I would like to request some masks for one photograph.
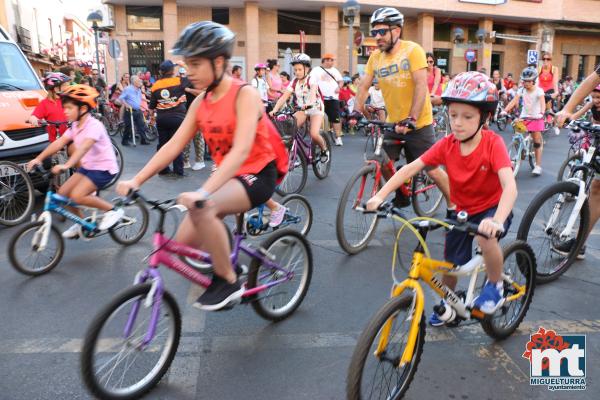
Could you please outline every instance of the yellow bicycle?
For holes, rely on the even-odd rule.
[[[504,264],[502,276],[504,283],[504,299],[493,315],[487,315],[472,306],[478,276],[485,272],[484,260],[479,250],[469,262],[460,266],[431,258],[426,242],[427,234],[435,229],[458,230],[473,235],[480,235],[475,224],[467,222],[468,214],[460,212],[456,221],[442,221],[425,217],[419,217],[408,220],[401,217],[399,210],[392,208],[389,203],[384,203],[377,214],[379,218],[392,218],[402,224],[397,235],[393,258],[393,268],[398,258],[398,240],[405,229],[412,231],[419,241],[412,255],[412,260],[407,279],[394,283],[391,299],[378,311],[361,334],[353,354],[347,376],[347,398],[352,400],[367,399],[402,399],[414,376],[423,350],[426,326],[424,314],[425,302],[421,281],[425,282],[439,296],[445,300],[445,305],[436,306],[438,314],[454,315],[454,322],[471,319],[479,320],[485,332],[493,338],[500,340],[506,338],[515,331],[527,313],[534,292],[536,263],[534,252],[525,241],[514,241],[503,248]],[[467,292],[453,291],[442,283],[439,275],[470,276]]]

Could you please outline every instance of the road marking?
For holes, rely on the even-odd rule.
[[[263,333],[252,335],[237,335],[206,337],[199,336],[190,332],[182,337],[178,351],[180,355],[179,359],[188,359],[204,352],[220,353],[225,352],[251,352],[264,350],[351,347],[355,345],[361,332],[351,332],[308,333],[296,334],[277,334],[271,335]],[[81,351],[82,339],[48,338],[46,339],[6,339],[0,340],[0,354],[77,353]],[[537,331],[540,326],[554,330],[561,334],[600,333],[600,319],[598,320],[548,320],[524,321],[513,336],[527,336]],[[457,340],[464,342],[481,344],[482,340],[491,340],[483,331],[478,323],[451,328],[428,329],[426,342],[443,342]],[[108,338],[103,341],[102,346],[120,342],[120,338]],[[186,364],[185,369],[193,368],[192,364]]]

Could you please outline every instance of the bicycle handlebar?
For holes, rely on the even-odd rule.
[[[588,121],[583,121],[567,120],[566,122],[568,123],[567,128],[571,129],[576,132],[580,129],[592,134],[596,135],[600,135],[600,124],[594,124]]]

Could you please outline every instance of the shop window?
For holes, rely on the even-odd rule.
[[[449,72],[450,70],[450,61],[451,63],[450,50],[448,49],[434,49],[433,54],[434,52],[434,58],[436,62],[436,66],[442,70],[444,72]]]
[[[212,8],[212,21],[223,25],[228,25],[229,23],[229,8]]]
[[[127,28],[129,30],[153,30],[162,31],[162,7],[158,6],[126,6]]]
[[[506,33],[506,27],[501,25],[493,25],[493,30],[498,34],[502,34]],[[505,40],[503,39],[495,38],[494,41],[495,44],[499,45],[503,45],[505,44]]]
[[[585,74],[584,67],[586,62],[587,56],[581,55],[583,56],[579,56],[579,60],[577,76],[577,81],[583,80],[585,78]]]
[[[448,42],[452,40],[451,35],[452,27],[450,23],[444,23],[442,24],[435,24],[434,29],[434,39],[435,41],[439,41]]]
[[[284,11],[278,10],[277,14],[278,18],[278,34],[299,34],[299,31],[304,31],[306,35],[321,35],[321,16],[320,12],[310,12],[288,11]]]
[[[129,72],[132,75],[142,72],[150,71],[153,76],[158,76],[159,72],[159,66],[164,60],[164,46],[162,41],[128,41],[128,50]]]
[[[569,74],[571,63],[571,58],[570,56],[565,54],[564,56],[563,54],[562,71],[562,76],[563,78],[567,76]]]
[[[473,43],[477,43],[477,32],[479,28],[479,27],[475,25],[470,25],[472,26],[468,26],[467,41]]]
[[[305,52],[312,60],[314,65],[320,65],[321,49],[321,43],[305,43]],[[300,52],[300,46],[298,42],[278,42],[278,53],[281,59],[285,54],[285,52],[289,47],[294,55]]]

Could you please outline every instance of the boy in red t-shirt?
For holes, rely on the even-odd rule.
[[[442,139],[416,160],[400,169],[367,204],[368,210],[376,210],[388,195],[392,193],[406,181],[425,168],[433,168],[444,164],[450,181],[450,199],[457,209],[448,211],[450,217],[458,211],[466,211],[469,215],[468,221],[479,224],[479,231],[490,238],[475,236],[486,264],[488,280],[472,306],[487,314],[493,314],[504,302],[502,275],[503,258],[502,251],[495,236],[497,232],[507,232],[512,218],[512,209],[517,196],[517,189],[509,157],[502,138],[489,130],[482,129],[489,117],[495,112],[499,98],[497,89],[485,75],[478,72],[466,72],[458,75],[449,85],[442,97],[447,106],[453,134]],[[445,259],[457,265],[463,265],[471,259],[473,237],[463,232],[449,231],[446,236]],[[440,326],[444,323],[434,311],[428,322],[434,326]],[[444,283],[453,290],[457,278],[444,276]]]
[[[48,96],[38,104],[28,121],[35,126],[39,126],[39,120],[45,120],[55,122],[65,122],[65,124],[60,126],[59,130],[60,134],[64,133],[67,129],[66,119],[60,98],[58,94],[68,87],[68,83],[72,78],[62,73],[51,72],[46,74],[42,80]],[[57,135],[55,125],[47,125],[46,129],[48,133],[50,142],[55,142]]]

